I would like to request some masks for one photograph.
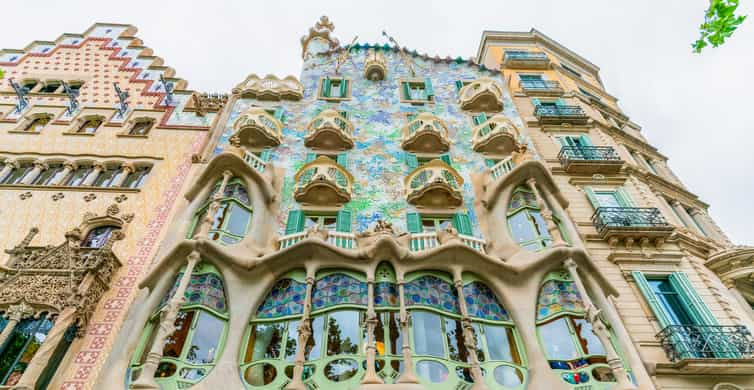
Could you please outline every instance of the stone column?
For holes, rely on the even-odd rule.
[[[224,196],[225,189],[229,180],[233,177],[233,172],[229,170],[223,171],[223,178],[220,186],[217,192],[213,196],[212,203],[208,206],[207,212],[202,220],[198,222],[199,224],[194,235],[193,239],[197,239],[201,238],[208,239],[209,231],[212,225],[215,215],[220,207],[220,201]]]
[[[746,313],[750,320],[750,321],[754,322],[754,309],[751,305],[741,293],[737,288],[735,280],[727,280],[723,282],[725,286],[728,290],[732,296],[739,304],[743,308],[742,310]],[[2,345],[2,341],[0,338],[0,345]]]
[[[621,143],[617,143],[617,148],[621,157],[624,161],[629,161],[633,160],[633,157],[630,152],[626,147],[625,145]]]
[[[671,200],[670,204],[680,217],[687,229],[697,232],[704,235],[695,224],[695,223],[687,212],[685,208],[680,202],[676,200]]]
[[[707,213],[698,208],[693,208],[690,213],[690,217],[700,225],[704,231],[706,235],[716,241],[725,242],[725,238],[721,236],[715,227],[710,223],[709,216]]]
[[[68,177],[77,167],[75,163],[71,162],[65,162],[64,164],[64,168],[63,172],[58,179],[53,182],[50,183],[50,185],[61,185]]]
[[[304,369],[306,344],[312,335],[312,331],[310,315],[311,311],[311,304],[312,292],[315,280],[313,275],[307,275],[306,282],[306,287],[304,307],[298,330],[297,348],[295,357],[292,381],[284,388],[287,390],[306,390],[307,388],[302,379]],[[324,348],[321,353],[325,353]]]
[[[95,164],[92,171],[90,172],[82,183],[82,186],[91,186],[97,178],[101,172],[105,169],[103,165],[101,164]]]
[[[676,225],[680,226],[684,226],[684,222],[680,220],[676,214],[671,208],[665,197],[660,191],[654,193],[658,199],[659,208],[665,213],[667,221],[674,221]]]
[[[34,313],[33,308],[22,301],[18,304],[10,306],[6,312],[5,315],[8,321],[0,336],[0,347],[4,344],[20,321],[33,315]]]
[[[65,308],[58,314],[53,326],[48,333],[44,341],[36,352],[16,385],[16,388],[25,389],[34,389],[37,381],[42,373],[48,365],[50,359],[65,335],[67,330],[73,325],[76,319],[77,308],[70,306]]]
[[[194,250],[187,257],[185,270],[180,280],[178,287],[173,295],[162,309],[160,313],[160,319],[155,330],[157,332],[148,353],[140,374],[136,381],[130,386],[135,389],[160,389],[160,387],[154,380],[154,375],[162,356],[165,343],[168,337],[174,333],[176,329],[175,323],[180,309],[185,300],[185,293],[191,278],[194,269],[200,260],[200,254]]]
[[[464,339],[464,344],[469,354],[468,360],[471,365],[471,375],[474,383],[472,389],[477,390],[488,389],[484,381],[484,377],[480,365],[477,354],[477,348],[476,337],[472,323],[468,313],[468,309],[466,305],[463,289],[463,281],[460,272],[455,272],[454,278],[454,282],[457,292],[459,307],[461,313]]]
[[[35,161],[33,164],[34,168],[25,175],[22,179],[20,184],[31,184],[42,172],[44,170],[48,169],[48,165],[41,161]]]
[[[126,179],[130,173],[134,173],[135,169],[134,165],[130,163],[122,164],[120,176],[111,186],[112,187],[120,187]]]
[[[554,220],[552,211],[542,196],[537,186],[535,178],[531,178],[527,179],[527,183],[536,196],[538,205],[541,211],[541,213],[547,224],[547,228],[553,240],[553,247],[566,246],[566,244],[561,235],[558,227]]]
[[[629,380],[621,359],[611,341],[607,327],[600,317],[601,310],[597,309],[594,305],[578,273],[576,262],[569,258],[563,262],[565,268],[567,269],[577,288],[587,311],[587,320],[591,323],[593,332],[604,346],[607,354],[607,362],[618,383],[617,389],[637,389]]]
[[[402,353],[404,361],[404,369],[396,383],[419,383],[418,379],[414,373],[414,370],[412,360],[412,353],[409,341],[409,316],[406,307],[404,295],[404,289],[405,281],[402,275],[398,281],[400,312],[400,320],[402,340]]]
[[[13,160],[6,160],[5,163],[4,167],[0,171],[0,182],[1,182],[10,174],[12,170],[18,168],[19,166],[18,162]]]
[[[378,321],[377,315],[374,309],[374,284],[375,282],[373,277],[368,277],[367,283],[368,289],[368,304],[366,316],[367,335],[366,356],[366,370],[365,375],[361,383],[364,384],[383,384],[384,382],[377,374],[375,367],[376,353],[375,336],[374,334]]]

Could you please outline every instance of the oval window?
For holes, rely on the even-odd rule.
[[[424,360],[417,363],[416,368],[418,375],[433,383],[440,383],[445,382],[448,378],[449,371],[444,365],[438,362],[428,360]]]
[[[339,382],[347,380],[355,376],[358,371],[358,363],[352,359],[339,359],[329,362],[324,368],[324,374],[330,381]]]
[[[277,370],[273,365],[266,363],[258,364],[247,367],[244,373],[244,378],[249,385],[254,386],[260,386],[267,385],[273,382],[277,375]]]
[[[520,370],[514,367],[504,365],[500,365],[494,369],[493,374],[495,381],[499,384],[503,386],[510,387],[515,387],[520,386],[523,382],[523,375]]]
[[[165,378],[170,377],[174,375],[177,369],[176,365],[172,363],[168,362],[160,362],[157,369],[155,373],[155,377],[160,378]]]

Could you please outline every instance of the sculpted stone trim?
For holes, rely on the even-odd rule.
[[[403,139],[400,146],[405,150],[412,152],[425,153],[444,153],[449,150],[451,142],[448,135],[448,128],[446,123],[440,118],[429,112],[421,112],[412,120],[403,127]]]
[[[475,152],[485,153],[499,155],[507,155],[519,148],[517,141],[520,135],[519,130],[512,121],[503,115],[498,114],[493,116],[483,123],[475,127],[472,131],[472,145]]]
[[[274,75],[269,74],[261,78],[255,74],[251,74],[242,82],[232,89],[232,93],[243,98],[255,98],[259,100],[275,100],[273,101],[288,100],[297,101],[303,98],[304,88],[297,78],[291,75],[281,79]]]
[[[328,42],[329,48],[332,50],[339,47],[339,41],[330,35],[334,30],[334,25],[327,16],[321,16],[319,20],[312,29],[310,27],[308,34],[301,37],[302,53],[302,58],[306,60],[306,56],[309,43],[315,38],[319,38]]]
[[[462,205],[463,201],[463,196],[461,191],[464,181],[454,168],[439,159],[435,159],[427,163],[418,167],[409,173],[404,179],[405,196],[408,203],[416,205],[420,207],[437,208],[458,207]]]
[[[486,77],[482,77],[473,81],[462,88],[459,92],[459,106],[464,110],[491,112],[500,112],[503,108],[503,90],[499,83],[494,79]]]
[[[268,113],[264,108],[258,107],[251,107],[239,116],[233,125],[234,133],[232,137],[236,137],[240,141],[240,145],[255,148],[273,147],[282,144],[282,134],[283,124],[277,119]]]
[[[502,191],[506,188],[511,187],[525,181],[529,178],[535,178],[539,184],[544,186],[557,200],[563,209],[568,208],[569,203],[565,196],[560,192],[559,188],[553,179],[549,171],[542,162],[530,160],[521,163],[516,166],[506,175],[502,178],[491,182],[483,186],[483,191],[481,201],[483,206],[488,209],[495,207],[495,204],[502,201],[505,205],[509,201],[500,197]]]
[[[304,140],[305,146],[316,149],[341,151],[351,149],[354,145],[354,141],[353,137],[354,127],[351,121],[344,117],[337,111],[333,109],[326,109],[317,115],[307,126],[309,132]]]

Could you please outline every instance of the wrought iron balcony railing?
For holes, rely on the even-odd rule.
[[[613,148],[609,146],[563,146],[559,154],[558,158],[562,164],[575,160],[584,161],[621,161],[621,158]]]
[[[584,111],[578,106],[562,105],[558,106],[548,105],[538,105],[535,110],[535,115],[538,117],[548,116],[567,117],[580,117],[585,116]]]
[[[670,361],[675,362],[687,359],[749,359],[754,358],[754,340],[748,329],[744,326],[713,326],[691,325],[671,325],[663,329],[657,336]]]
[[[523,80],[519,82],[519,86],[522,90],[531,91],[549,91],[564,92],[558,81],[548,80]]]
[[[513,51],[507,50],[504,54],[505,58],[520,60],[547,60],[548,58],[546,54],[542,52],[518,51]]]
[[[598,231],[610,228],[636,228],[669,227],[668,223],[657,208],[614,207],[599,207],[592,217],[593,224]]]
[[[546,69],[550,65],[549,58],[545,53],[537,51],[510,50],[506,50],[503,55],[502,62],[503,66],[511,68],[538,69]]]

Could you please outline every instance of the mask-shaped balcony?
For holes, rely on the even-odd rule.
[[[462,88],[459,93],[459,103],[462,109],[477,112],[498,112],[502,110],[503,106],[503,100],[502,102],[503,92],[501,86],[493,79],[484,77],[473,81]]]
[[[566,105],[549,105],[541,104],[536,106],[534,114],[537,117],[540,124],[544,124],[559,125],[565,123],[573,125],[584,125],[588,123],[588,117],[580,106]]]
[[[405,126],[403,128],[403,136],[402,147],[405,151],[420,153],[443,153],[449,150],[450,143],[447,126],[441,119],[432,114],[427,112],[423,112],[418,115]]]
[[[563,146],[558,157],[565,171],[569,173],[588,174],[593,174],[597,173],[604,174],[615,174],[619,172],[624,163],[614,149],[609,146]]]
[[[516,150],[519,132],[516,126],[506,117],[502,115],[495,115],[473,129],[472,145],[475,152],[499,155],[506,155]]]
[[[504,53],[502,63],[503,67],[515,69],[547,69],[550,63],[549,58],[544,52],[535,52],[516,50],[506,50]]]
[[[312,120],[307,127],[309,132],[304,141],[306,146],[314,149],[331,150],[344,150],[351,149],[354,145],[353,135],[354,127],[352,123],[335,110],[328,109],[323,111]]]
[[[369,80],[374,81],[379,81],[384,80],[387,74],[387,62],[382,52],[373,49],[369,49],[366,58],[364,66],[364,77]]]
[[[282,141],[282,130],[283,126],[281,122],[262,108],[258,107],[252,107],[246,111],[238,118],[234,124],[234,136],[238,138],[241,146],[257,148],[262,148],[278,146]]]
[[[407,201],[411,204],[422,207],[437,208],[457,207],[462,205],[463,200],[462,195],[462,190],[463,180],[455,170],[441,160],[435,159],[413,170],[404,180]]]
[[[614,246],[623,239],[628,248],[635,244],[639,244],[643,246],[652,241],[659,248],[667,237],[671,235],[674,229],[665,219],[657,208],[615,207],[599,207],[592,217],[592,222],[601,238],[607,240],[610,245]]]
[[[352,194],[353,177],[347,170],[328,157],[321,156],[316,159],[304,165],[295,176],[296,184],[294,191],[294,199],[298,202],[304,204],[337,206],[350,201]]]

